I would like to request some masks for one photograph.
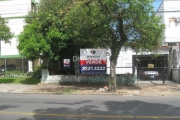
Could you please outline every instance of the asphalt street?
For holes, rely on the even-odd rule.
[[[10,94],[0,93],[0,120],[102,120],[106,119],[113,120],[154,120],[152,119],[161,120],[180,120],[180,97],[172,96],[161,96],[157,97],[149,96],[132,96],[106,95],[63,95],[41,94]]]

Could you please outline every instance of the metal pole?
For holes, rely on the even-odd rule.
[[[7,58],[4,59],[5,71],[3,72],[6,72],[7,67],[6,63],[7,65],[6,59]]]
[[[24,67],[23,56],[22,59],[22,73],[24,73]]]

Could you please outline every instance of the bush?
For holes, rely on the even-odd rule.
[[[41,78],[42,74],[41,75],[42,69],[43,68],[39,67],[33,72],[33,76],[31,77],[37,78]]]
[[[46,66],[42,65],[40,66],[38,66],[35,71],[29,72],[26,74],[30,77],[35,78],[41,78],[42,76],[42,69],[47,68]]]
[[[34,73],[33,71],[28,71],[27,74],[28,77],[32,77]]]
[[[27,76],[26,73],[22,73],[22,72],[18,70],[14,70],[12,71],[6,71],[4,75],[6,76],[4,77],[26,77]]]

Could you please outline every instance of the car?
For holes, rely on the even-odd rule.
[[[159,78],[159,74],[158,70],[154,69],[145,69],[141,71],[140,74],[140,79],[144,80],[145,79],[155,79]]]
[[[17,67],[13,64],[7,64],[6,67],[6,69],[5,69],[5,65],[0,66],[0,72],[2,72],[0,73],[5,72],[5,70],[10,71],[11,70],[17,70]]]

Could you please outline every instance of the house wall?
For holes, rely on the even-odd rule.
[[[162,3],[156,13],[156,17],[157,16],[161,17],[161,23],[163,23],[164,25],[165,21],[165,15],[164,8],[164,4]],[[161,43],[162,43],[162,46],[168,46],[167,42],[166,44],[164,38]],[[164,35],[165,37],[165,32]]]
[[[180,33],[179,35],[180,27],[180,19],[179,22],[177,18],[180,17],[180,0],[170,0],[168,1],[164,1],[164,9],[165,13],[164,15],[166,16],[164,16],[166,28],[165,33],[165,42],[169,42],[167,43],[174,42],[180,42]],[[175,18],[175,20],[172,20],[172,18]]]
[[[131,73],[132,75],[133,71],[133,68],[132,55],[135,55],[136,53],[129,49],[125,50],[120,51],[119,55],[118,56],[116,68],[116,73],[118,74],[122,74]],[[109,57],[111,56],[107,56],[107,74],[110,74],[110,62]],[[110,53],[109,49],[108,52]]]
[[[180,65],[180,34],[180,20],[177,19],[180,17],[180,0],[163,0],[163,1],[156,14],[157,16],[161,16],[162,18],[162,23],[165,24],[166,28],[164,34],[164,39],[162,41],[162,46],[168,46],[172,47],[172,49],[176,51],[177,55],[175,58],[177,62],[177,67],[179,67]],[[173,18],[175,19],[172,19]]]
[[[161,16],[162,18],[162,23],[164,23],[166,27],[165,32],[165,38],[162,42],[164,47],[165,46],[169,44],[166,43],[176,42],[174,43],[180,42],[180,33],[179,35],[180,27],[180,19],[178,22],[177,18],[180,17],[180,0],[164,0],[162,4],[158,10],[156,14],[157,16]],[[175,48],[174,46],[175,49],[179,49],[179,48],[177,43]],[[175,18],[175,21],[174,21],[171,19],[169,18]]]

